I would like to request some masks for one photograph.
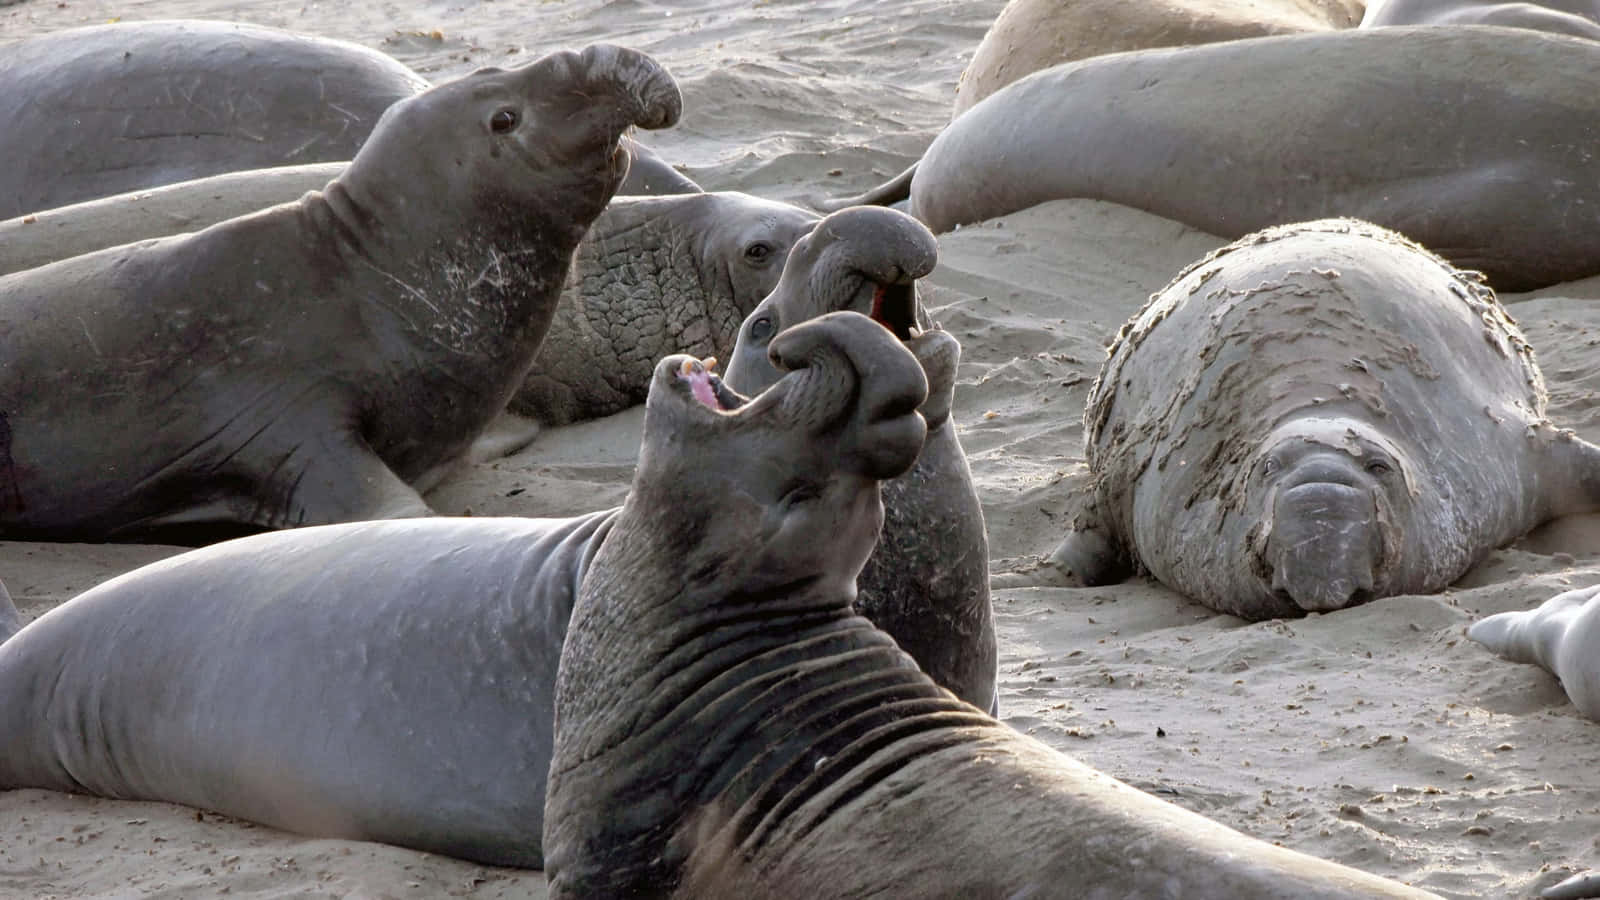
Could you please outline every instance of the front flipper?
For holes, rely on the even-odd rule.
[[[1069,582],[1090,587],[1118,583],[1135,574],[1130,554],[1101,524],[1083,522],[1076,525],[1054,552],[1045,560],[1045,564],[1067,578]]]
[[[429,516],[434,514],[417,490],[405,482],[359,438],[352,435],[347,441],[333,446],[305,461],[284,505],[284,521],[265,523],[274,527],[330,524],[343,522]]]

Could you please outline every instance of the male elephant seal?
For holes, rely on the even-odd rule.
[[[674,351],[728,357],[742,319],[775,288],[792,245],[820,219],[810,210],[737,192],[703,192],[656,197],[615,197],[595,221],[580,246],[539,356],[509,408],[546,425],[560,425],[609,415],[642,402],[655,359]],[[84,203],[0,223],[0,275],[119,244],[203,227],[319,189],[344,169],[341,163],[231,173]]]
[[[1489,288],[1399,235],[1353,220],[1330,220],[1266,230],[1225,247],[1187,268],[1121,329],[1089,394],[1084,419],[1092,501],[1053,560],[1091,585],[1116,580],[1137,565],[1171,588],[1214,609],[1256,619],[1333,610],[1382,596],[1442,590],[1489,552],[1550,518],[1600,505],[1600,449],[1545,420],[1546,392],[1532,350]]]
[[[551,55],[517,70],[485,69],[394,105],[345,172],[322,192],[191,234],[119,247],[0,277],[0,415],[10,440],[0,458],[0,533],[9,538],[98,539],[134,534],[158,526],[228,522],[268,528],[429,513],[411,483],[463,452],[520,385],[548,325],[579,241],[622,181],[628,161],[616,142],[628,126],[661,127],[675,122],[682,104],[672,78],[647,56],[614,46]]]
[[[658,368],[646,406],[644,444],[630,495],[583,581],[557,674],[555,748],[550,769],[544,843],[552,898],[629,897],[758,898],[913,897],[1007,898],[1037,896],[1240,898],[1424,897],[1422,892],[1258,841],[1128,787],[1025,737],[936,686],[889,637],[852,611],[856,580],[883,518],[877,482],[908,470],[924,441],[922,367],[889,331],[854,312],[838,312],[788,329],[769,350],[786,377],[741,407],[688,357],[668,358]]]
[[[1494,25],[1524,28],[1600,40],[1600,3],[1595,0],[1559,0],[1541,3],[1513,2],[1493,2],[1489,0],[1377,0],[1367,6],[1360,23],[1362,28],[1402,25]]]
[[[1468,630],[1468,637],[1500,655],[1517,662],[1534,664],[1557,676],[1574,706],[1585,716],[1600,722],[1600,585],[1563,592],[1533,610],[1495,614],[1474,623]]]
[[[778,382],[782,374],[767,354],[774,337],[792,325],[842,309],[869,315],[905,342],[922,364],[928,383],[928,399],[920,408],[929,433],[913,468],[883,485],[884,522],[877,548],[857,579],[856,609],[890,634],[934,680],[981,709],[995,712],[997,647],[988,580],[988,548],[983,512],[950,414],[961,347],[946,331],[930,329],[931,323],[916,297],[914,281],[932,271],[937,261],[937,241],[927,229],[902,212],[862,206],[831,214],[794,248],[795,264],[786,269],[779,285],[745,321],[724,379],[732,389],[751,395]]]
[[[389,105],[427,89],[429,83],[404,65],[380,52],[346,42],[237,23],[181,20],[101,25],[52,33],[0,46],[0,122],[0,160],[0,220],[97,197],[234,170],[351,159]]]
[[[1354,26],[1363,14],[1360,0],[1159,0],[1136,3],[1109,0],[1010,0],[991,26],[960,78],[952,119],[1002,87],[1032,72],[1066,62],[1110,53],[1152,48],[1199,44],[1269,35],[1329,30]]]
[[[0,757],[0,789],[31,787],[187,803],[313,835],[385,841],[496,864],[540,866],[545,779],[551,750],[556,665],[579,584],[620,511],[615,509],[564,520],[434,518],[321,526],[257,535],[197,550],[131,572],[66,603],[0,646],[0,732],[13,742]],[[916,271],[931,265],[931,248],[895,242],[896,231],[860,226],[818,254],[801,254],[789,267],[805,266],[818,286],[850,280],[871,249]],[[925,579],[921,618],[890,614],[882,624],[908,644],[973,616],[965,607],[956,615],[931,604],[968,600],[940,585],[941,567],[914,560],[899,563],[902,591]],[[994,692],[991,631],[983,681],[954,665],[945,666],[961,696],[987,703]],[[954,362],[953,339],[941,331],[907,341],[926,359]],[[63,727],[107,736],[91,746],[63,738]],[[15,611],[0,603],[0,638],[17,628]],[[967,653],[984,652],[967,635],[951,634]],[[983,555],[980,528],[977,547],[947,547],[948,552]],[[872,219],[893,225],[899,214],[867,210]],[[948,395],[951,372],[929,367]],[[826,303],[795,304],[796,310],[827,308]],[[847,239],[864,245],[844,255]],[[909,313],[909,299],[891,319]]]
[[[915,167],[877,191],[830,205],[895,201],[910,193],[910,211],[937,233],[1060,198],[1100,199],[1138,208],[1223,236],[1235,238],[1264,227],[1331,216],[1354,216],[1399,231],[1462,267],[1484,271],[1498,290],[1522,291],[1600,272],[1600,183],[1592,156],[1600,138],[1599,43],[1520,29],[1418,26],[1281,36],[1096,57],[1038,72],[995,93],[945,128]]]

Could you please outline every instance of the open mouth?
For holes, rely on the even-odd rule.
[[[715,358],[708,357],[704,360],[685,359],[679,369],[677,378],[686,383],[694,400],[711,409],[724,412],[738,409],[746,403],[747,399],[728,387],[714,371],[718,363]]]
[[[870,317],[881,324],[902,341],[909,340],[917,334],[915,310],[916,299],[914,283],[898,284],[877,283],[872,299]]]

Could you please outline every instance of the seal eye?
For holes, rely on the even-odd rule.
[[[771,256],[773,252],[773,248],[769,243],[758,241],[753,243],[745,249],[744,255],[747,260],[753,263],[760,264],[766,262]]]
[[[516,128],[520,118],[516,110],[509,108],[502,108],[493,113],[488,121],[493,134],[506,134]]]
[[[764,316],[755,320],[750,327],[750,336],[752,340],[759,342],[765,342],[771,338],[774,328],[773,323],[770,317]]]
[[[1387,463],[1381,460],[1374,459],[1367,462],[1364,469],[1370,474],[1381,477],[1387,475],[1392,471],[1392,467]]]
[[[1277,458],[1269,456],[1264,462],[1262,466],[1262,472],[1263,476],[1268,477],[1275,475],[1281,467],[1281,465]]]

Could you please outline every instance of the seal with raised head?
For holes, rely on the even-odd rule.
[[[130,536],[157,527],[232,524],[268,528],[429,513],[413,483],[461,454],[522,383],[550,321],[578,243],[626,175],[627,156],[617,145],[625,128],[669,126],[682,109],[676,85],[659,64],[635,51],[604,45],[554,54],[515,70],[484,69],[392,106],[348,169],[319,193],[189,234],[117,247],[0,277],[0,407],[11,440],[0,470],[0,533],[9,538],[94,539]]]
[[[1516,662],[1534,664],[1555,675],[1578,711],[1588,718],[1600,721],[1600,585],[1562,592],[1533,610],[1507,612],[1488,616],[1469,627],[1467,636],[1497,654]]]
[[[581,587],[557,674],[556,731],[545,817],[546,868],[553,898],[627,897],[744,898],[843,897],[1010,898],[1040,896],[1235,898],[1426,897],[1423,892],[1253,839],[1120,783],[1009,728],[940,688],[885,634],[852,610],[856,579],[883,519],[878,483],[911,467],[924,443],[922,366],[892,333],[855,312],[835,312],[784,331],[769,348],[785,377],[749,403],[733,404],[689,357],[668,358],[659,365],[646,406],[643,445],[631,492]]]
[[[825,207],[910,198],[910,211],[937,233],[1061,198],[1099,199],[1145,210],[1230,239],[1273,225],[1350,215],[1399,231],[1462,267],[1484,271],[1496,290],[1519,291],[1600,273],[1600,184],[1592,162],[1600,111],[1592,74],[1600,68],[1600,43],[1521,29],[1414,26],[1278,36],[1095,57],[1039,71],[994,93],[942,130],[916,165],[879,189]]]
[[[974,706],[995,712],[997,648],[989,586],[988,546],[982,509],[951,416],[961,345],[945,331],[937,330],[916,296],[915,281],[932,271],[937,262],[937,240],[925,227],[900,211],[859,206],[831,214],[795,246],[791,265],[775,290],[746,319],[724,378],[732,389],[749,395],[777,383],[782,374],[767,353],[775,336],[794,325],[835,311],[850,310],[870,316],[903,341],[923,365],[929,396],[919,409],[927,425],[927,438],[913,468],[883,484],[884,524],[876,549],[857,579],[856,609],[890,634],[934,680]]]
[[[204,20],[175,20],[101,25],[56,32],[0,46],[0,122],[0,160],[0,220],[98,197],[230,171],[352,159],[389,105],[428,89],[428,82],[395,59],[356,44],[260,26]]]
[[[1485,284],[1393,232],[1354,220],[1326,220],[1265,230],[1221,249],[1190,266],[1122,327],[1088,396],[1084,422],[1091,497],[1052,562],[1088,584],[1107,583],[1142,568],[1169,587],[1214,609],[1254,620],[1334,610],[1383,596],[1440,591],[1491,551],[1553,517],[1600,507],[1600,449],[1545,419],[1546,389],[1531,347]]]
[[[742,319],[775,288],[791,247],[821,218],[807,209],[736,192],[698,192],[656,197],[616,196],[596,220],[578,249],[567,284],[536,361],[509,408],[546,426],[598,418],[641,403],[656,359],[673,351],[728,357]],[[0,223],[0,275],[113,246],[194,229],[296,198],[339,175],[344,163],[231,173],[78,204]]]
[[[1489,0],[1375,0],[1368,4],[1360,22],[1360,27],[1367,28],[1401,25],[1490,25],[1523,28],[1575,36],[1600,41],[1600,3],[1595,0],[1564,0],[1536,3]]]

